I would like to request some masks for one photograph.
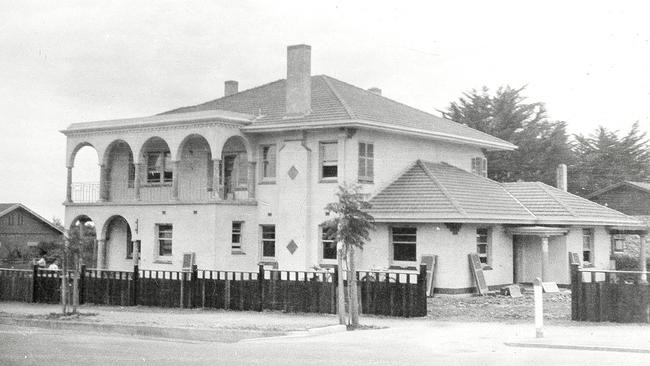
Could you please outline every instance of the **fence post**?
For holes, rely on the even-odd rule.
[[[418,281],[418,298],[420,302],[419,304],[418,315],[421,316],[427,316],[427,268],[426,264],[420,265],[420,270],[417,281]]]
[[[571,319],[575,321],[580,320],[580,305],[581,303],[580,298],[582,294],[581,287],[581,281],[579,269],[579,264],[570,264],[571,290],[572,297],[571,304],[572,315]]]
[[[33,303],[37,302],[38,299],[37,294],[37,290],[38,272],[39,268],[38,264],[33,266],[32,285],[32,301]]]
[[[138,303],[138,293],[139,271],[139,267],[136,263],[136,265],[134,265],[132,277],[132,282],[133,282],[131,287],[133,292],[131,298],[131,305],[136,306]]]
[[[198,272],[197,265],[193,263],[192,268],[190,283],[189,306],[189,308],[193,308],[194,306],[194,297],[196,293],[196,289],[198,280]]]
[[[85,277],[86,265],[82,264],[80,269],[79,280],[79,297],[78,297],[80,305],[85,303]]]
[[[264,266],[259,264],[258,269],[258,275],[257,288],[259,299],[259,306],[258,311],[263,311],[264,299],[263,285],[264,275]]]

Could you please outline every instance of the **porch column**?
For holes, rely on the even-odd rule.
[[[542,246],[542,261],[541,265],[542,269],[542,281],[546,283],[549,279],[548,274],[550,268],[549,267],[549,250],[548,246],[549,242],[549,237],[547,236],[541,236]]]
[[[248,193],[248,198],[250,199],[254,199],[255,197],[255,178],[256,166],[256,162],[250,162],[249,160],[248,165],[247,187]]]
[[[172,161],[172,199],[174,200],[178,200],[179,198],[179,165],[180,165],[178,160],[174,161]]]
[[[100,269],[104,269],[105,265],[105,248],[106,240],[102,239],[98,240],[97,241],[97,259],[96,268]]]
[[[109,192],[108,191],[108,184],[109,186],[108,177],[108,170],[105,164],[99,164],[100,168],[100,172],[99,193],[99,201],[107,201],[108,199]]]
[[[66,196],[66,203],[71,203],[72,201],[72,186],[71,188],[72,180],[72,167],[67,167],[67,177]]]
[[[143,163],[135,163],[134,166],[135,173],[134,174],[134,184],[135,198],[136,200],[140,200],[141,175]]]
[[[647,271],[646,246],[646,236],[647,235],[644,234],[640,235],[640,266],[639,266],[641,271]],[[647,283],[647,274],[643,273],[640,277],[640,282],[645,283]]]
[[[215,198],[223,199],[223,193],[222,186],[220,180],[221,159],[214,159],[212,160],[213,164],[213,177],[212,181],[213,187],[212,187]]]

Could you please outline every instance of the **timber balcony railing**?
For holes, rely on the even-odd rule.
[[[107,181],[103,183],[95,182],[72,182],[70,188],[71,202],[78,203],[117,202],[157,202],[180,201],[201,202],[219,200],[246,200],[253,197],[246,188],[229,189],[227,186],[225,195],[223,187],[216,191],[209,187],[206,182],[184,180],[179,182],[175,192],[172,183],[154,184],[142,183],[137,190],[133,181]]]

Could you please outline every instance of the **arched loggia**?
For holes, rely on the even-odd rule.
[[[133,245],[131,226],[123,216],[115,215],[107,219],[103,226],[101,236],[104,243],[104,251],[102,268],[109,268],[112,270],[132,270],[134,250],[139,251],[139,245]]]
[[[100,174],[98,152],[94,146],[87,142],[76,144],[69,157],[67,171],[66,202],[96,202],[100,197],[100,184],[99,186]]]

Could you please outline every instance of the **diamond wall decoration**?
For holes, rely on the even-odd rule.
[[[294,253],[298,248],[297,244],[293,241],[295,240],[291,240],[287,246],[287,248],[291,254],[295,254]]]
[[[293,166],[289,169],[288,173],[289,177],[293,180],[297,176],[299,172],[298,171],[295,167],[296,166]]]

